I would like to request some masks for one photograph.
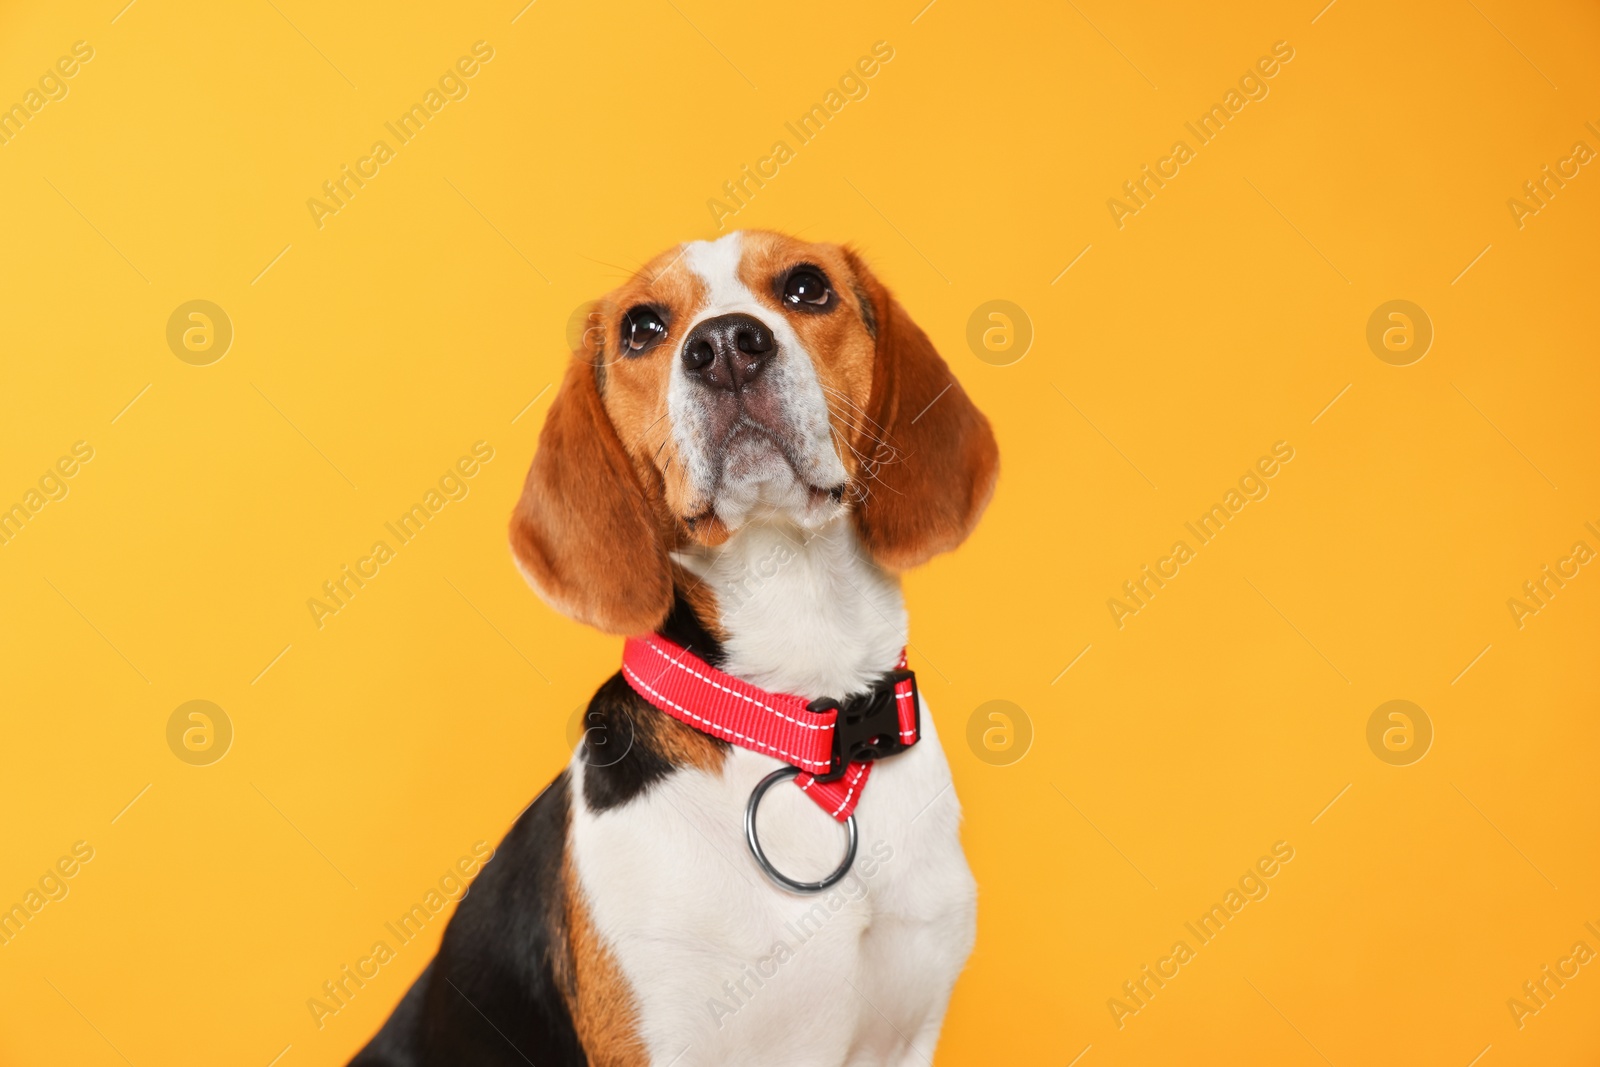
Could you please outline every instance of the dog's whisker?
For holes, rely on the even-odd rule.
[[[824,394],[834,398],[840,403],[851,409],[876,431],[883,432],[883,427],[876,422],[867,411],[863,408],[851,397],[836,388],[818,383]]]

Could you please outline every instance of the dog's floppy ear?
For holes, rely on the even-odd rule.
[[[603,406],[597,387],[595,365],[581,351],[573,360],[541,431],[539,445],[510,523],[510,544],[520,569],[540,597],[558,611],[607,633],[631,635],[653,631],[668,615],[673,597],[667,552],[642,485]]]
[[[876,334],[876,356],[869,412],[875,425],[867,425],[857,446],[869,459],[859,476],[864,496],[853,509],[857,528],[868,550],[879,563],[896,570],[913,567],[960,544],[973,531],[993,492],[998,472],[998,449],[988,419],[976,408],[926,335],[851,250],[845,253],[859,284],[856,290],[869,330]]]

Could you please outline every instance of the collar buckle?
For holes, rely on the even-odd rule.
[[[838,712],[832,737],[831,762],[827,773],[814,775],[816,781],[826,783],[842,778],[852,763],[875,761],[905,751],[913,742],[903,740],[897,691],[902,683],[908,683],[914,729],[913,738],[920,737],[920,706],[914,673],[909,670],[895,670],[884,675],[867,691],[840,702],[829,698],[820,698],[808,704],[808,710],[819,714],[835,708]]]

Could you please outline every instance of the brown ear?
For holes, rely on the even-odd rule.
[[[908,569],[958,545],[973,531],[993,492],[998,472],[998,449],[988,419],[975,407],[929,339],[853,252],[845,251],[862,288],[857,292],[870,328],[876,329],[876,356],[871,400],[867,406],[877,427],[867,427],[858,448],[870,457],[860,477],[864,497],[854,509],[857,528],[876,561],[893,569]]]
[[[670,610],[673,595],[667,554],[644,491],[599,397],[594,366],[580,355],[573,360],[541,432],[539,445],[510,523],[510,545],[521,570],[540,597],[558,611],[605,632],[628,635],[646,633],[660,625]]]

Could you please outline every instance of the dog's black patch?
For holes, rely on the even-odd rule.
[[[597,812],[620,806],[635,798],[652,784],[672,772],[675,765],[651,745],[654,724],[649,717],[663,715],[635,692],[620,672],[611,677],[597,692],[590,703],[585,717],[583,795],[588,809]]]
[[[724,660],[724,651],[720,643],[711,635],[680,592],[675,590],[673,607],[658,632],[713,666],[721,668]]]
[[[556,976],[572,974],[563,908],[562,873],[571,800],[568,775],[564,770],[520,817],[459,904],[446,929],[438,955],[422,973],[378,1034],[351,1062],[350,1067],[521,1067],[530,1062],[546,1067],[587,1067],[587,1062]]]

